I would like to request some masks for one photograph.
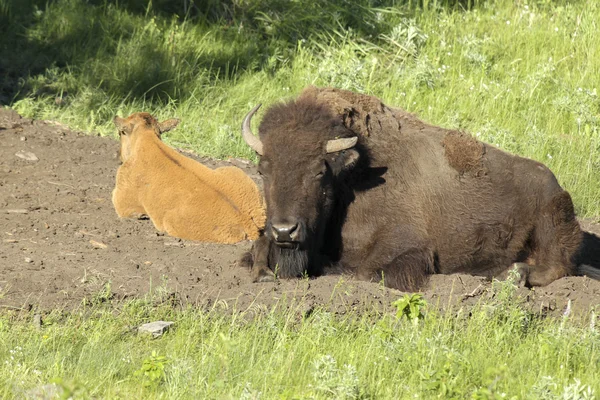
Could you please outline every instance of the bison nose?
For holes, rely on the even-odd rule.
[[[283,242],[289,242],[296,241],[298,234],[298,223],[288,224],[283,223],[279,224],[272,224],[272,234],[276,241]]]

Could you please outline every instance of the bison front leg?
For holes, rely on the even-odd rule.
[[[434,273],[434,253],[430,250],[426,248],[409,249],[398,255],[390,262],[383,262],[377,267],[373,266],[362,271],[359,276],[370,280],[377,279],[382,280],[385,286],[403,291],[415,291],[421,289],[425,284],[429,276]]]
[[[404,226],[400,229],[376,233],[369,242],[376,244],[370,250],[368,255],[360,264],[358,271],[358,278],[369,280],[383,280],[385,286],[404,291],[417,291],[425,285],[430,275],[435,273],[435,253],[420,236],[413,231],[410,226]]]
[[[250,252],[246,252],[242,257],[238,263],[241,266],[247,267],[251,269],[251,274],[253,282],[273,282],[275,278],[273,271],[269,268],[268,263],[270,248],[270,241],[266,235],[262,234],[254,243]]]
[[[115,209],[120,218],[134,218],[141,219],[146,217],[146,212],[143,206],[138,201],[137,195],[128,192],[117,187],[113,190],[112,197],[112,201]]]

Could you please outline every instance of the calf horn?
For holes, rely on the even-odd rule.
[[[263,145],[259,138],[252,133],[250,123],[253,116],[256,112],[261,106],[261,104],[256,105],[245,117],[242,124],[242,135],[245,142],[257,153],[262,156],[263,154]]]
[[[332,140],[327,141],[326,148],[326,153],[330,153],[337,152],[348,149],[354,146],[358,140],[357,136],[349,138],[344,138]]]

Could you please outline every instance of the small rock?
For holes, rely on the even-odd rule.
[[[11,214],[27,214],[28,212],[28,210],[26,209],[6,209],[5,212]]]
[[[33,320],[32,322],[35,328],[40,329],[42,328],[42,317],[40,314],[36,314],[33,316]]]
[[[107,245],[101,242],[100,242],[93,240],[89,240],[90,244],[95,248],[102,249],[106,249],[107,247]]]
[[[142,325],[138,327],[138,333],[146,333],[151,334],[155,338],[159,337],[168,330],[170,326],[174,324],[174,322],[160,321],[154,321],[156,322],[147,323]]]
[[[25,160],[30,161],[36,162],[40,160],[39,159],[34,153],[22,150],[16,153],[15,152],[15,156]]]
[[[26,141],[26,137],[25,136],[21,136],[20,139],[20,141]]]
[[[31,263],[33,262],[32,258],[27,257],[23,260],[27,263]]]
[[[48,384],[40,386],[30,390],[25,393],[25,399],[36,399],[45,400],[61,398],[63,393],[63,389],[55,384],[53,382],[52,384]]]

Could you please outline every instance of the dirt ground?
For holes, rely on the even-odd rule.
[[[320,305],[341,312],[352,310],[389,310],[390,302],[401,296],[401,292],[382,288],[380,284],[358,281],[351,277],[333,275],[307,280],[285,280],[272,283],[251,283],[249,272],[235,265],[235,260],[252,244],[222,245],[183,241],[157,233],[150,220],[123,220],[118,218],[112,206],[111,197],[118,161],[116,157],[117,140],[72,131],[56,122],[26,120],[13,111],[0,108],[0,309],[29,310],[73,309],[87,302],[114,301],[143,297],[150,293],[163,300],[206,307],[218,306],[240,310],[268,308],[279,302],[296,304],[306,312]],[[563,313],[570,299],[572,311],[582,311],[600,303],[600,282],[584,277],[568,277],[534,290],[520,289],[523,299],[532,310],[558,315]],[[482,278],[465,275],[433,276],[424,294],[429,302],[445,309],[448,305],[468,308],[491,293],[491,283]],[[194,157],[211,167],[232,164],[242,167],[252,178],[257,179],[254,166],[242,160],[218,161]],[[581,221],[585,229],[600,234],[600,224],[589,221]],[[588,235],[590,246],[596,246],[598,237]],[[28,160],[31,156],[32,152],[38,160]]]

